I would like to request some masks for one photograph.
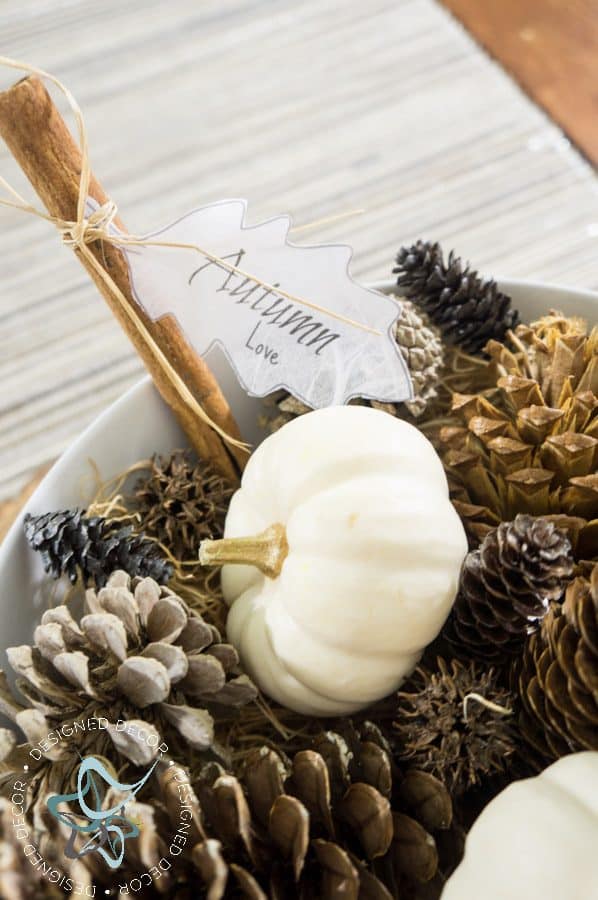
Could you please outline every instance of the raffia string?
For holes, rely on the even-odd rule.
[[[194,244],[152,240],[116,233],[110,230],[117,213],[117,205],[109,200],[86,217],[85,212],[91,177],[88,137],[83,115],[77,101],[67,87],[55,76],[34,66],[0,55],[0,65],[37,76],[50,82],[64,95],[75,118],[81,155],[81,169],[77,202],[77,217],[75,221],[67,221],[48,214],[29,203],[0,175],[0,184],[8,193],[10,198],[0,197],[0,205],[16,209],[52,223],[61,232],[64,244],[78,250],[106,285],[151,351],[160,367],[180,397],[193,413],[212,428],[226,441],[236,447],[248,450],[248,445],[232,437],[211,418],[195,398],[110,275],[86,246],[98,240],[106,241],[117,246],[148,246],[194,250],[219,265],[293,301],[367,332],[379,335],[378,331],[310,301],[293,295],[258,278]]]

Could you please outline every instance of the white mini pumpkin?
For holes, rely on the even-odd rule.
[[[563,757],[536,777],[512,783],[486,806],[467,837],[464,859],[449,880],[442,894],[442,900],[537,900],[598,900],[598,752],[584,752]]]
[[[222,581],[225,598],[232,606],[227,625],[229,640],[238,648],[244,667],[266,693],[284,705],[304,714],[339,715],[352,712],[392,692],[413,669],[426,645],[435,638],[451,609],[467,544],[462,525],[449,499],[446,477],[434,448],[418,429],[397,418],[366,406],[345,406],[322,409],[297,418],[264,441],[251,456],[226,518],[225,541],[203,542],[199,558],[205,563],[242,563],[223,566]],[[256,538],[237,539],[265,531]]]

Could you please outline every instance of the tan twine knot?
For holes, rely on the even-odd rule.
[[[82,244],[89,244],[104,238],[105,234],[113,227],[114,221],[119,211],[114,201],[109,200],[93,211],[89,217],[84,217],[80,221],[56,223],[62,235],[62,239],[65,246],[76,247]]]
[[[193,395],[118,286],[88,246],[97,241],[106,241],[117,247],[138,246],[168,247],[196,251],[229,271],[254,281],[267,289],[296,302],[364,331],[380,335],[376,330],[303,298],[297,297],[256,277],[214,254],[194,244],[152,240],[122,234],[113,227],[117,212],[116,204],[109,200],[86,217],[85,213],[91,179],[91,173],[87,133],[82,113],[76,100],[66,86],[52,74],[25,63],[0,55],[0,65],[33,75],[53,84],[65,97],[76,120],[81,156],[81,168],[76,221],[66,221],[50,215],[29,203],[0,175],[0,184],[10,196],[0,198],[0,205],[19,210],[52,223],[62,235],[63,243],[82,254],[97,274],[101,278],[152,352],[156,361],[182,400],[198,418],[215,430],[223,440],[238,448],[249,450],[248,445],[227,434],[205,411]],[[359,210],[326,218],[303,227],[303,229],[362,212]]]

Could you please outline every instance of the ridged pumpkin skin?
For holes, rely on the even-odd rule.
[[[598,900],[598,752],[588,751],[567,756],[557,761],[538,776],[513,783],[492,800],[476,821],[467,838],[464,859],[449,880],[442,894],[442,900],[547,900]]]
[[[250,566],[224,566],[222,580],[224,595],[232,607],[228,621],[229,639],[238,647],[244,667],[267,694],[295,711],[315,715],[341,715],[358,709],[394,691],[415,666],[425,646],[435,638],[451,609],[467,544],[462,524],[448,497],[448,488],[441,462],[429,441],[413,425],[369,407],[344,406],[322,409],[297,418],[261,443],[248,462],[240,488],[232,499],[225,526],[225,538],[253,535],[278,522],[286,527],[289,552],[278,578],[269,578]]]

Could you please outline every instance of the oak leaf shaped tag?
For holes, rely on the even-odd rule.
[[[355,283],[348,272],[352,249],[341,245],[297,246],[287,240],[291,219],[284,215],[250,227],[245,224],[246,203],[242,200],[226,200],[196,209],[160,231],[144,236],[152,244],[124,248],[130,269],[133,296],[154,321],[169,314],[175,317],[187,340],[202,357],[216,344],[222,348],[247,394],[261,397],[283,388],[312,408],[345,403],[355,397],[396,402],[412,398],[412,386],[407,367],[391,334],[401,306],[394,299]],[[193,245],[196,249],[175,247],[171,244]]]

